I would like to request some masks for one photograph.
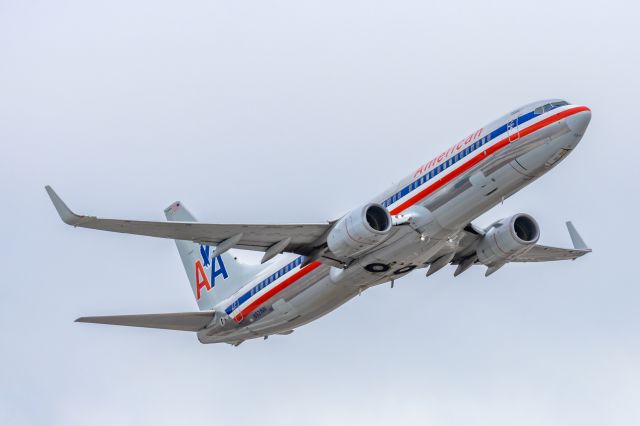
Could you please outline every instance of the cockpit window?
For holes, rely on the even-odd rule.
[[[569,103],[565,101],[555,101],[557,102],[552,102],[536,108],[534,111],[535,114],[538,115],[545,113],[559,107],[569,105]]]

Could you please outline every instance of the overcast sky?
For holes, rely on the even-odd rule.
[[[2,293],[0,300],[0,425],[51,425],[374,424],[487,425],[628,425],[640,423],[639,280],[637,276],[638,182],[639,13],[637,3],[625,1],[326,1],[0,1],[0,191],[5,206],[0,210]],[[172,241],[71,229],[60,222],[42,186],[50,183],[75,211],[109,217],[163,220],[162,209],[179,198],[202,220],[221,223],[316,222],[335,218],[372,197],[466,135],[519,105],[555,96],[592,107],[594,118],[580,146],[557,168],[475,222],[483,226],[515,212],[530,212],[541,223],[543,244],[571,245],[563,223],[572,219],[595,253],[575,262],[509,265],[487,279],[479,266],[454,279],[452,266],[427,279],[418,270],[395,285],[378,287],[289,336],[247,342],[237,348],[226,345],[199,345],[194,334],[72,323],[80,315],[189,311],[197,309]]]

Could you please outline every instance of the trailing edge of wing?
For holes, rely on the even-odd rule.
[[[46,190],[63,222],[76,227],[163,238],[192,241],[197,243],[217,245],[227,240],[234,240],[233,248],[261,251],[265,251],[283,241],[288,241],[287,246],[278,248],[285,251],[306,255],[312,252],[316,245],[321,244],[331,226],[329,223],[309,224],[273,224],[259,225],[237,224],[211,224],[195,222],[166,222],[108,219],[104,219],[93,216],[78,215],[71,210],[50,186],[45,186]],[[242,235],[237,241],[233,238]]]
[[[539,245],[535,245],[524,253],[510,260],[512,262],[542,262],[566,260],[574,260],[591,252],[591,250],[568,249]]]
[[[197,312],[177,313],[151,314],[127,315],[103,316],[83,317],[76,319],[76,322],[138,327],[187,331],[198,331],[207,326],[213,318],[213,311],[201,311]]]

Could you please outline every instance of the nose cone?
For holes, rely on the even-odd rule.
[[[566,119],[566,123],[576,136],[582,136],[589,124],[591,119],[591,112],[589,108],[585,107],[581,107],[582,109],[581,111],[571,116]]]

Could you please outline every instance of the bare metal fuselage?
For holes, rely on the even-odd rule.
[[[441,160],[453,154],[449,170],[445,167],[437,174],[438,156],[396,186],[383,193],[373,201],[385,205],[393,215],[409,214],[413,211],[428,212],[429,221],[422,226],[429,232],[416,232],[415,228],[398,226],[391,237],[378,247],[343,269],[322,264],[314,265],[312,269],[261,304],[237,313],[238,297],[256,284],[251,282],[218,306],[216,310],[232,312],[233,324],[222,329],[207,328],[197,332],[201,343],[231,342],[238,343],[248,339],[276,334],[287,334],[295,328],[321,317],[349,300],[367,288],[400,278],[415,268],[424,268],[448,254],[464,252],[466,245],[464,229],[477,217],[544,174],[562,160],[578,145],[591,115],[587,108],[574,105],[566,105],[549,112],[536,115],[534,111],[546,102],[543,101],[523,107],[486,126],[467,139],[469,143],[476,139],[484,142],[466,156],[465,139],[440,156]],[[270,271],[295,260],[295,255],[282,255],[277,264],[271,265]],[[373,264],[389,265],[388,270],[372,273],[364,267]],[[433,177],[425,175],[436,166],[436,173]],[[403,188],[410,194],[403,196]]]

